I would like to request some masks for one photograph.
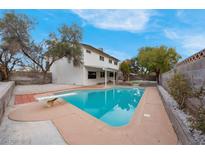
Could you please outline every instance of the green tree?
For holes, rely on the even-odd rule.
[[[131,71],[130,66],[130,61],[123,61],[120,65],[120,71],[122,72],[123,76],[123,80],[126,81],[129,79],[129,75]]]
[[[133,58],[132,58],[128,61],[130,61],[130,67],[131,73],[133,73],[137,74],[139,72],[140,68],[136,57],[135,57]]]
[[[26,52],[27,50],[28,52],[31,41],[30,34],[30,30],[34,27],[34,22],[27,16],[23,14],[17,14],[14,12],[8,12],[7,14],[6,12],[0,20],[0,30],[1,40],[5,43],[9,45],[10,43],[11,45],[15,44],[15,47],[16,51],[20,51],[21,50],[24,54],[28,54]]]
[[[165,46],[162,46],[158,47],[145,47],[140,49],[137,58],[139,65],[147,72],[155,72],[156,74],[156,79],[159,84],[159,78],[161,73],[165,72],[173,68],[174,66],[178,61],[181,57],[176,51],[174,48],[169,48]]]
[[[44,41],[40,44],[34,44],[30,46],[30,51],[32,52],[28,52],[29,56],[29,59],[37,65],[32,65],[38,70],[44,73],[44,79],[47,73],[50,69],[54,62],[64,57],[66,57],[67,58],[69,63],[72,62],[74,66],[79,66],[82,62],[82,53],[81,48],[80,41],[82,37],[81,29],[76,25],[72,25],[69,27],[66,25],[64,25],[59,28],[59,37],[57,37],[57,34],[53,33],[50,34],[48,39]]]
[[[14,29],[13,27],[17,27],[18,25],[15,24],[16,18],[14,18],[13,13],[6,13],[0,20],[0,71],[3,80],[8,80],[9,78],[10,72],[18,65],[22,66],[23,65],[22,60],[22,56],[20,53],[20,44],[19,44],[17,39],[15,39],[14,34],[8,32]],[[21,31],[18,32],[19,35],[23,35],[26,34],[22,31],[26,29],[27,29],[23,23],[21,23],[24,17],[23,15],[20,15],[19,18],[21,25],[18,26],[21,27]],[[11,22],[8,21],[12,21],[12,24],[11,26],[10,24]],[[26,38],[30,37],[28,36],[24,37]]]
[[[34,26],[34,21],[27,16],[23,14],[17,14],[13,12],[3,14],[5,15],[0,19],[0,32],[2,41],[8,44],[16,44],[16,50],[21,52],[28,60],[36,69],[44,73],[44,77],[54,62],[63,57],[67,57],[68,61],[73,61],[74,66],[78,66],[82,63],[81,61],[82,57],[82,53],[80,45],[80,42],[82,38],[82,32],[81,28],[74,24],[70,26],[64,25],[61,26],[58,31],[58,34],[53,33],[49,35],[49,38],[45,41],[43,41],[39,44],[35,43],[32,39],[30,35],[30,31]]]

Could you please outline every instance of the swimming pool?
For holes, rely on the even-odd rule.
[[[77,107],[87,113],[93,116],[109,125],[114,126],[120,126],[127,125],[130,121],[139,102],[144,92],[144,89],[138,88],[132,88],[117,87],[108,89],[92,90],[82,90],[63,93],[67,95],[65,96],[60,97],[67,102]]]

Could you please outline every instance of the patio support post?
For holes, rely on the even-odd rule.
[[[113,85],[115,85],[115,72],[113,72]]]
[[[107,70],[105,70],[105,87],[107,87]]]

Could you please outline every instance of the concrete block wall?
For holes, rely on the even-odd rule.
[[[10,79],[8,80],[13,81],[15,81],[15,84],[18,85],[23,85],[38,84],[45,84],[52,83],[52,75],[51,73],[47,73],[46,76],[45,81],[43,78],[43,73],[39,72],[12,72],[10,75]]]
[[[2,120],[2,119],[6,108],[12,96],[13,91],[15,84],[12,80],[11,82],[0,82],[0,125]]]
[[[177,66],[173,69],[172,70],[161,75],[161,77],[160,81],[162,86],[166,89],[168,88],[167,83],[168,79],[169,81],[173,75],[178,72],[179,73],[183,74],[188,80],[191,86],[195,88],[200,88],[203,84],[205,87],[205,57],[202,58],[196,61],[185,64],[184,64]]]

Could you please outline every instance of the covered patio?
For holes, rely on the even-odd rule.
[[[85,66],[85,78],[88,80],[84,80],[84,83],[87,84],[97,84],[104,83],[104,85],[106,88],[109,81],[110,83],[110,80],[113,84],[114,85],[116,84],[117,76],[117,74],[118,70],[106,67],[89,66]]]

